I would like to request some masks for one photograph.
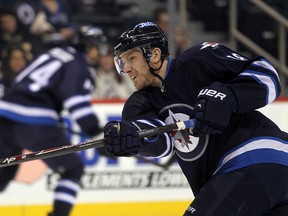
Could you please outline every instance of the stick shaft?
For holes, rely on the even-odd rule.
[[[91,140],[83,142],[76,144],[58,147],[50,149],[40,150],[42,151],[35,152],[28,154],[18,155],[0,159],[0,168],[3,167],[10,166],[34,160],[43,159],[54,157],[76,152],[88,149],[95,148],[103,147],[105,143],[105,138],[97,140]],[[196,120],[186,120],[188,121],[178,122],[173,124],[165,125],[160,127],[144,130],[138,131],[139,135],[141,138],[145,137],[149,137],[161,134],[175,130],[183,130],[187,128],[193,128]]]

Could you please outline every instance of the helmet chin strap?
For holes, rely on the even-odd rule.
[[[165,59],[161,58],[161,65],[156,69],[152,68],[150,65],[149,60],[151,59],[146,59],[147,64],[152,75],[156,77],[160,80],[161,84],[160,86],[161,92],[166,93],[165,81],[164,80],[162,76],[155,72],[159,70],[160,70],[164,62],[164,60]]]

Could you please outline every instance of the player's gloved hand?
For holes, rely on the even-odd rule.
[[[104,128],[104,138],[106,138],[106,142],[105,147],[107,153],[111,156],[131,156],[137,154],[142,146],[141,139],[138,134],[136,126],[131,123],[126,122],[122,121],[118,122],[114,121],[106,124]]]
[[[203,135],[210,134],[222,133],[226,128],[229,124],[231,113],[235,111],[237,106],[236,98],[231,90],[222,83],[215,82],[209,86],[201,90],[198,96],[198,99],[194,107],[194,114],[192,117],[196,119],[195,125],[192,131],[193,135],[198,137]]]

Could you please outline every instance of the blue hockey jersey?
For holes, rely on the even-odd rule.
[[[264,57],[258,57],[249,59],[223,45],[217,43],[205,42],[192,47],[174,59],[169,59],[166,75],[164,82],[166,91],[161,91],[160,87],[150,87],[133,93],[124,106],[122,116],[124,121],[132,121],[141,129],[150,128],[193,118],[193,108],[200,91],[214,82],[224,83],[235,95],[237,102],[237,110],[231,115],[230,124],[222,134],[216,134],[199,137],[193,137],[187,130],[164,134],[155,139],[147,140],[148,144],[140,150],[140,154],[153,157],[163,157],[176,153],[179,164],[196,194],[211,176],[232,171],[252,164],[263,163],[273,163],[288,165],[288,134],[280,130],[272,121],[256,110],[274,101],[280,94],[279,78],[276,70]]]
[[[33,61],[17,76],[0,101],[0,116],[19,122],[26,124],[53,125],[59,124],[60,114],[64,108],[68,110],[72,119],[76,121],[81,127],[81,129],[89,135],[94,135],[100,131],[97,118],[92,108],[91,99],[91,92],[94,87],[94,80],[91,72],[83,54],[70,47],[56,47],[41,55]]]

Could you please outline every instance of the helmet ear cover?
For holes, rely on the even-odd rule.
[[[147,62],[149,62],[149,61],[152,56],[152,54],[150,45],[146,45],[146,46],[140,48],[140,50],[141,50],[143,55]]]

